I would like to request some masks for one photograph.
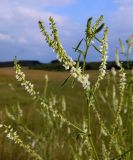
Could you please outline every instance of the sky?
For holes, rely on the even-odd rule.
[[[46,28],[49,32],[48,19],[51,15],[55,20],[57,24],[60,39],[65,49],[69,55],[76,59],[77,54],[71,49],[76,46],[79,41],[83,38],[87,20],[89,17],[93,17],[94,22],[100,15],[104,15],[104,21],[109,28],[109,41],[108,39],[109,46],[109,50],[108,52],[109,56],[109,60],[115,60],[115,50],[119,45],[118,38],[121,37],[124,42],[133,32],[133,0],[11,0],[1,0],[0,3],[0,61],[12,61],[16,55],[18,60],[38,60],[42,62],[49,62],[54,59],[56,59],[55,53],[53,53],[52,49],[47,46],[41,33],[38,26],[38,21],[42,20],[46,26]],[[99,61],[100,57],[99,53],[95,52],[94,50],[90,50],[87,59],[89,61]]]

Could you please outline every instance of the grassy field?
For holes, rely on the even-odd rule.
[[[67,77],[69,76],[69,72],[63,72],[36,70],[31,70],[24,68],[23,70],[26,75],[27,79],[31,81],[35,86],[36,90],[37,90],[43,95],[45,79],[45,75],[47,74],[49,79],[47,92],[48,96],[52,94],[56,95],[57,99],[61,99],[63,95],[64,96],[67,103],[67,107],[71,113],[77,116],[81,116],[81,114],[85,115],[86,109],[86,103],[84,97],[84,92],[82,89],[81,85],[77,83],[75,83],[74,87],[70,87],[72,86],[72,80],[70,79],[66,85],[62,86],[62,84]],[[13,68],[3,68],[5,69],[0,69],[0,88],[1,86],[0,93],[0,105],[2,109],[4,106],[9,107],[18,103],[19,103],[21,107],[26,108],[32,109],[32,105],[34,105],[33,101],[30,97],[16,80],[15,77],[15,72]],[[92,84],[97,80],[98,75],[98,71],[96,70],[90,70],[89,72],[90,76],[90,80]],[[101,84],[101,91],[105,90],[105,85],[108,85],[108,82],[106,78]]]
[[[59,97],[65,96],[66,99],[68,103],[67,105],[70,109],[71,106],[74,110],[77,110],[79,108],[84,108],[83,94],[84,94],[82,90],[80,85],[76,83],[74,87],[72,88],[70,83],[72,83],[72,81],[71,79],[69,83],[64,86],[61,86],[64,81],[69,75],[69,73],[67,72],[46,71],[38,70],[29,70],[25,68],[23,70],[26,74],[27,79],[31,81],[35,86],[36,90],[38,90],[43,94],[45,78],[46,73],[47,74],[49,78],[48,91],[48,95],[50,95],[52,93],[56,95]],[[21,106],[26,107],[31,106],[32,102],[31,98],[30,98],[20,85],[16,80],[15,77],[15,73],[14,69],[10,68],[3,68],[5,69],[0,69],[0,88],[1,86],[0,93],[0,106],[10,106],[18,103],[19,102]],[[88,73],[90,73],[90,78],[92,83],[96,80],[98,72],[96,71],[92,71],[92,70]]]
[[[86,102],[84,98],[84,92],[81,88],[80,84],[76,83],[72,89],[71,85],[72,81],[71,79],[66,85],[62,87],[61,85],[65,79],[69,76],[69,72],[57,72],[49,71],[51,72],[40,70],[31,70],[24,68],[23,70],[26,74],[28,80],[35,84],[35,88],[43,95],[44,90],[45,76],[47,73],[49,80],[47,94],[48,98],[52,94],[56,96],[59,102],[56,106],[60,111],[61,109],[59,105],[62,100],[62,97],[65,97],[67,107],[65,116],[71,121],[76,123],[80,123],[86,116]],[[42,119],[35,113],[35,107],[37,107],[37,102],[33,101],[30,97],[16,80],[15,77],[15,71],[11,68],[2,68],[0,71],[0,121],[8,124],[12,124],[17,130],[18,124],[16,124],[5,116],[5,108],[8,108],[11,112],[19,104],[23,111],[23,120],[19,123],[25,123],[31,131],[33,131],[38,134],[42,132],[43,129],[47,129],[42,122]],[[96,102],[99,110],[102,116],[106,119],[106,118],[110,121],[112,120],[112,116],[110,115],[111,103],[111,96],[112,92],[111,92],[113,81],[113,79],[109,71],[106,77],[102,82],[100,88],[96,94]],[[31,158],[23,151],[18,147],[16,145],[12,146],[12,143],[3,136],[5,135],[0,135],[1,140],[0,143],[0,160],[14,160],[14,155],[16,156],[15,160],[24,160],[25,158],[31,160]],[[57,148],[53,148],[52,151],[54,151],[53,157],[48,156],[48,160],[52,159],[56,160],[61,159],[66,160],[70,157],[64,157],[70,148],[65,144],[69,137],[65,136],[66,128],[56,130],[57,131],[50,136],[55,135],[55,139],[49,140],[55,143],[64,144],[65,148],[65,151],[58,146]],[[94,140],[98,147],[100,147],[98,142],[97,131],[98,133],[97,122],[95,119],[95,114],[92,118],[93,136]],[[90,76],[90,80],[92,84],[97,80],[98,72],[97,70],[89,71]],[[28,141],[25,134],[23,134],[23,138],[27,143]],[[74,138],[70,138],[70,144],[75,142]],[[102,98],[102,94],[106,95],[106,102]],[[71,135],[77,136],[73,130]],[[48,148],[44,145],[37,147],[41,147]],[[128,76],[130,73],[130,71],[127,71]],[[118,82],[116,78],[116,86]],[[49,130],[47,134],[51,134]],[[47,154],[51,151],[47,151],[49,152],[44,154]],[[128,92],[127,95],[128,97]]]

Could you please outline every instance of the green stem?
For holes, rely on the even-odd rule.
[[[83,69],[83,75],[85,72],[86,59],[89,47],[89,46],[86,41],[86,48],[84,56],[83,66],[82,71]]]
[[[89,138],[90,143],[94,153],[96,160],[99,160],[99,158],[96,151],[95,147],[92,140],[91,135]]]
[[[133,120],[131,123],[131,144],[133,144]],[[133,150],[131,153],[131,160],[133,160]]]
[[[132,102],[131,109],[131,144],[133,144],[133,104]],[[133,160],[133,150],[131,153],[131,160]],[[131,90],[130,93],[132,94]],[[132,90],[132,87],[131,88]]]
[[[116,160],[118,159],[121,160],[119,159],[129,153],[131,153],[133,151],[133,147],[131,147],[131,148],[123,153],[122,154],[110,159],[111,160]],[[131,158],[131,160],[132,160],[132,159]]]
[[[88,131],[89,141],[91,146],[96,159],[97,160],[99,160],[95,147],[93,143],[91,132],[91,118],[90,113],[91,109],[90,111],[91,103],[91,102],[93,98],[93,94],[89,97],[91,98],[87,97],[87,101],[88,113]]]
[[[84,134],[85,134],[85,132],[77,126],[72,123],[69,121],[68,124],[80,132]]]

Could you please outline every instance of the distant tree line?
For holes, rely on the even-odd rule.
[[[30,67],[35,66],[42,65],[42,63],[38,61],[34,60],[20,60],[19,63],[21,66],[26,67]],[[12,61],[6,61],[4,62],[0,62],[0,67],[13,67],[14,66],[14,62]]]
[[[49,70],[64,71],[64,67],[62,67],[62,65],[58,60],[54,60],[49,63],[41,63],[40,61],[32,60],[21,60],[20,59],[19,64],[24,67],[28,67],[30,69],[40,69]],[[101,62],[87,62],[86,65],[86,70],[95,70],[99,69],[100,63]],[[14,62],[12,61],[7,61],[5,62],[0,62],[0,66],[1,68],[4,67],[12,67],[14,66]],[[115,61],[108,61],[107,64],[107,69],[111,69],[113,67],[117,69],[118,69],[120,68],[116,65]],[[122,63],[124,68],[127,69],[132,69],[133,67],[133,61],[130,61],[130,63],[128,67],[127,65],[127,61],[123,61]],[[79,65],[82,67],[83,63],[82,60]]]

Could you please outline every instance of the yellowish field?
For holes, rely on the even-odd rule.
[[[45,142],[40,140],[41,145],[36,147],[38,153],[45,157],[46,152],[39,152],[48,148],[49,144],[50,144],[49,156],[53,156],[55,157],[51,160],[55,159],[60,160],[66,160],[70,159],[66,156],[67,152],[71,153],[70,144],[78,143],[76,138],[77,134],[73,129],[71,133],[68,138],[66,132],[67,127],[60,128],[58,122],[52,122],[53,124],[52,128],[46,128],[51,126],[48,125],[49,122],[45,122],[36,110],[39,104],[30,97],[15,78],[15,72],[13,68],[0,68],[0,122],[6,124],[10,124],[18,131],[22,131],[22,128],[18,128],[20,127],[19,122],[23,126],[27,126],[34,133],[41,137],[45,139]],[[30,70],[24,67],[23,70],[26,75],[26,79],[31,81],[34,85],[36,90],[43,96],[45,81],[45,75],[47,74],[49,78],[49,81],[47,93],[47,98],[52,94],[56,96],[58,102],[56,106],[57,110],[61,111],[61,103],[62,97],[65,97],[67,109],[66,110],[64,116],[68,119],[75,124],[80,125],[87,116],[87,111],[86,102],[83,89],[79,83],[75,83],[75,87],[71,87],[72,79],[70,79],[66,85],[62,87],[61,85],[65,79],[69,76],[69,72],[44,71],[42,70]],[[99,89],[96,93],[95,97],[95,101],[97,108],[100,113],[102,118],[106,119],[107,126],[114,120],[111,114],[112,100],[112,85],[113,79],[109,71],[106,77],[102,82]],[[12,142],[8,141],[1,133],[0,138],[0,160],[15,160],[12,158],[16,157],[16,160],[23,160],[27,159],[31,160],[29,155],[20,148],[15,145],[12,146]],[[99,139],[97,135],[98,131],[98,123],[95,117],[94,113],[92,113],[91,118],[91,122],[93,138],[95,144],[98,149],[100,149],[99,143]],[[23,111],[23,116],[21,120],[16,121],[12,121],[6,116],[5,112],[5,108],[14,113],[17,118],[18,114],[16,110],[18,103]],[[89,72],[91,84],[94,84],[98,76],[98,70],[92,70],[87,72]],[[27,139],[27,133],[23,132],[19,134],[26,144],[30,142],[32,143],[32,138],[31,140]],[[61,151],[60,146],[53,149],[53,142],[55,146],[57,143],[64,144],[64,147]],[[117,90],[118,81],[118,77],[117,75],[115,84]],[[102,99],[102,94],[105,96],[106,100]],[[125,95],[128,97],[128,91]],[[131,74],[128,70],[127,74]],[[47,136],[51,134],[51,137]],[[119,90],[115,91],[118,92]]]
[[[82,96],[80,85],[76,83],[75,87],[73,88],[69,85],[72,85],[70,83],[63,87],[60,86],[69,75],[69,72],[48,71],[38,70],[30,70],[26,68],[23,68],[24,73],[26,74],[26,78],[35,84],[35,88],[41,92],[43,92],[45,75],[47,74],[49,79],[49,86],[48,93],[53,92],[53,93],[58,95],[59,96],[65,95],[66,97],[67,98],[73,101],[73,99],[76,99],[72,96],[76,95],[75,96],[77,100],[76,100],[78,103],[78,96]],[[26,96],[28,96],[16,80],[15,77],[15,72],[13,68],[0,68],[0,88],[1,86],[0,93],[0,106],[10,105],[13,104],[18,101],[23,104],[27,106],[29,102],[27,100],[31,98]],[[91,71],[93,70],[89,71],[91,80],[93,83],[96,79],[98,72],[96,71]],[[81,104],[80,101],[79,104]]]

